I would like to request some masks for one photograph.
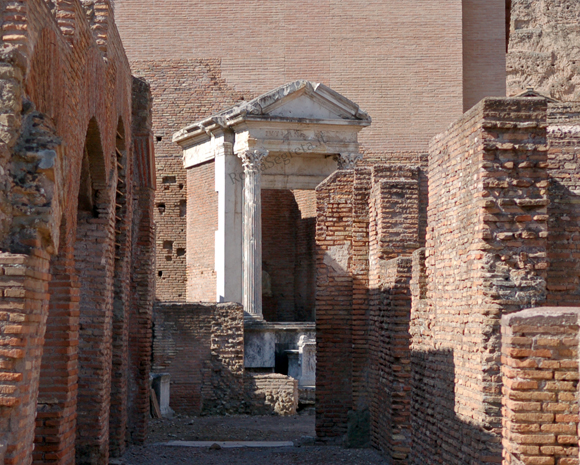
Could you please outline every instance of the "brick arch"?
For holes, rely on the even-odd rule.
[[[45,338],[41,365],[35,437],[34,463],[57,463],[66,464],[74,462],[75,446],[76,411],[78,384],[78,365],[79,291],[80,285],[74,262],[74,237],[71,233],[76,229],[64,216],[61,225],[61,243],[58,254],[51,258],[49,272],[52,278],[48,287],[50,299],[48,309]]]
[[[75,269],[80,282],[79,327],[79,344],[78,348],[79,380],[77,409],[76,464],[107,465],[109,453],[109,407],[111,391],[112,332],[114,275],[115,204],[108,192],[106,167],[101,142],[101,132],[95,119],[91,119],[88,126],[83,158],[84,167],[81,172],[77,218],[76,239],[74,247]]]
[[[106,167],[105,157],[102,144],[101,133],[96,118],[92,117],[88,125],[83,158],[83,166],[81,169],[86,171],[81,173],[81,188],[85,187],[91,190],[92,195],[93,207],[97,209],[105,207],[109,204],[110,200],[108,192],[108,179]],[[94,212],[97,216],[103,212]],[[84,180],[86,184],[82,185]]]
[[[131,225],[126,220],[130,216],[129,205],[127,201],[128,189],[127,181],[128,155],[125,126],[121,116],[116,127],[115,161],[117,173],[115,203],[115,252],[113,311],[111,410],[109,422],[109,442],[111,456],[119,457],[124,453],[126,445],[127,429],[128,391],[129,329],[128,321],[129,317],[130,287],[129,271],[131,238],[129,233]]]

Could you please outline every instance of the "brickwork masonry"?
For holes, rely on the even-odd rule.
[[[152,290],[150,267],[140,270],[140,277],[133,280],[134,230],[141,229],[138,252],[143,264],[151,260],[152,223],[145,220],[136,227],[135,217],[150,217],[151,204],[136,199],[143,193],[148,200],[153,196],[150,126],[144,125],[137,134],[132,125],[133,109],[150,121],[147,108],[150,103],[146,83],[134,89],[129,64],[113,20],[112,6],[108,0],[97,0],[93,2],[20,0],[1,3],[0,108],[3,122],[0,129],[0,257],[2,284],[0,304],[3,310],[0,327],[4,349],[0,357],[0,378],[3,384],[0,396],[0,462],[9,465],[23,465],[48,463],[107,464],[109,456],[122,454],[128,441],[143,441],[144,434],[132,434],[134,430],[145,431],[148,412],[138,405],[149,400],[139,395],[129,395],[130,386],[142,385],[149,375],[149,358],[137,353],[139,369],[127,371],[129,337],[138,338],[145,347],[149,345]],[[130,285],[139,282],[140,302],[127,298]],[[139,324],[129,325],[129,315],[140,313]],[[131,414],[131,434],[127,436],[129,410]]]
[[[157,303],[155,307],[153,349],[153,372],[170,374],[170,407],[178,413],[195,415],[256,414],[279,414],[284,415],[296,413],[298,398],[298,383],[292,378],[279,374],[246,373],[244,367],[243,308],[238,304]]]
[[[578,389],[578,336],[580,307],[546,307],[526,310],[503,317],[501,322],[502,330],[502,366],[503,388],[502,402],[503,414],[503,465],[530,464],[561,465],[577,465],[579,456],[578,447],[578,412],[579,408]]]

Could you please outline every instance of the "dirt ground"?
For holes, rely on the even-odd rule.
[[[314,445],[315,427],[315,415],[305,413],[300,415],[284,417],[270,416],[192,417],[177,415],[172,419],[150,420],[148,444],[141,447],[131,447],[119,463],[127,465],[284,465],[388,465],[388,462],[375,451],[370,449],[345,449],[335,446]],[[246,448],[213,450],[209,448],[170,447],[159,444],[169,441],[293,441],[297,446],[293,447],[252,449]]]
[[[177,447],[147,446],[136,448],[131,448],[125,456],[125,465],[284,465],[388,465],[387,461],[379,456],[375,451],[368,449],[345,449],[333,446],[321,446],[295,447],[268,449],[225,449],[217,450]]]
[[[245,415],[217,417],[200,417],[176,416],[172,419],[152,419],[149,423],[149,434],[148,443],[156,443],[179,440],[190,441],[293,441],[305,436],[315,436],[315,416],[306,414],[291,416],[249,416]]]

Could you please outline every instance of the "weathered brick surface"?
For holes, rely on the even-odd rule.
[[[411,453],[413,463],[479,464],[497,463],[501,456],[499,438],[501,425],[500,402],[500,316],[543,301],[546,297],[548,180],[546,133],[547,103],[539,99],[522,100],[486,99],[432,142],[429,169],[429,200],[426,260],[427,300],[429,319],[424,322],[425,304],[413,303],[412,336],[414,389],[413,396],[413,429],[418,435]],[[422,287],[419,262],[413,292],[420,295]]]
[[[578,336],[580,309],[568,307],[546,307],[526,310],[503,317],[501,322],[502,330],[502,366],[503,388],[502,402],[503,422],[503,465],[521,464],[578,465],[578,406]]]
[[[149,86],[144,80],[133,78],[132,91],[133,100],[132,111],[133,155],[135,191],[133,195],[137,198],[133,210],[133,217],[131,263],[132,270],[131,279],[131,304],[128,317],[129,335],[129,369],[130,375],[128,381],[128,437],[131,443],[143,443],[146,436],[149,413],[150,382],[149,375],[151,364],[152,319],[155,285],[155,227],[153,213],[155,194],[155,167],[151,127],[152,123],[152,98]]]
[[[296,413],[298,402],[298,384],[295,379],[279,374],[249,373],[244,371],[244,349],[243,308],[238,304],[157,303],[155,307],[153,351],[153,371],[159,373],[169,373],[171,377],[170,405],[176,412],[194,415],[254,414],[258,415],[271,414],[287,415]]]
[[[243,402],[243,360],[244,356],[243,339],[243,310],[239,304],[227,304],[159,303],[155,305],[154,320],[153,361],[153,371],[159,373],[169,373],[171,377],[170,405],[176,412],[197,415],[204,413],[222,414],[227,413],[238,413],[245,410]]]
[[[262,194],[262,252],[263,270],[269,275],[271,284],[270,292],[263,296],[263,314],[266,321],[312,321],[314,314],[315,273],[314,262],[314,244],[315,222],[312,211],[315,207],[315,191],[298,191],[263,189]]]
[[[247,373],[244,376],[244,384],[246,396],[249,407],[246,411],[251,414],[258,415],[276,414],[283,415],[292,415],[296,414],[298,405],[298,380],[281,374],[269,374]]]
[[[75,463],[108,463],[109,452],[120,455],[125,447],[126,411],[135,405],[126,399],[128,382],[148,378],[147,364],[142,372],[125,378],[128,331],[126,316],[130,309],[129,286],[132,277],[131,266],[133,215],[144,214],[148,206],[134,201],[134,193],[144,185],[151,187],[151,163],[134,168],[131,118],[132,82],[128,63],[107,0],[82,4],[78,1],[52,3],[36,0],[24,0],[1,4],[3,50],[0,59],[1,110],[3,117],[0,160],[2,182],[11,198],[2,197],[0,240],[7,265],[17,256],[27,278],[1,297],[10,313],[28,315],[22,320],[28,330],[19,332],[25,357],[17,364],[9,363],[10,353],[2,366],[0,376],[24,381],[12,408],[7,400],[3,408],[4,425],[0,426],[0,443],[6,464],[61,463]],[[136,425],[147,422],[143,413],[134,419]],[[146,185],[137,175],[149,170]],[[36,438],[34,417],[39,396]],[[151,286],[142,288],[142,293],[151,295]],[[109,413],[111,394],[115,413]],[[37,444],[32,455],[33,439]]]
[[[551,178],[549,191],[550,203],[548,210],[548,254],[549,264],[547,286],[547,304],[558,306],[573,306],[580,305],[580,249],[578,240],[580,231],[580,200],[578,196],[580,188],[580,161],[578,157],[578,147],[580,143],[580,105],[575,103],[549,105],[548,114],[548,140],[550,149],[548,153],[548,172]]]
[[[209,284],[212,278],[206,278],[209,262],[213,264],[214,236],[210,231],[217,220],[217,211],[210,213],[209,207],[218,201],[215,187],[210,180],[212,163],[193,169],[188,175],[183,165],[181,148],[172,142],[172,134],[185,125],[206,117],[235,104],[242,98],[250,99],[253,95],[236,91],[221,77],[220,59],[205,59],[206,55],[199,59],[188,57],[173,60],[163,59],[152,60],[148,57],[133,57],[132,68],[134,74],[150,82],[154,102],[152,127],[155,137],[156,171],[157,185],[155,217],[156,233],[156,298],[161,301],[185,301],[187,297],[187,278],[186,267],[195,267],[196,255],[201,260],[199,273],[204,270],[203,280],[199,274],[199,282],[192,284],[195,289],[191,300],[215,300],[215,285],[210,293]],[[186,223],[189,219],[200,226],[200,237],[189,238],[194,250],[187,254]],[[200,189],[187,195],[187,176],[195,176]],[[200,201],[207,201],[203,210],[192,210],[192,199],[195,194]],[[169,242],[173,244],[171,250],[164,248]],[[191,263],[185,263],[188,256]],[[117,15],[121,14],[117,5]],[[196,207],[200,207],[201,203],[196,203]]]
[[[351,250],[352,232],[354,171],[337,171],[317,187],[317,222],[316,239],[317,249],[316,336],[317,358],[316,387],[316,430],[318,438],[343,436],[346,432],[349,411],[353,409],[352,400],[352,319],[353,281],[348,272]]]
[[[419,169],[406,166],[377,165],[372,168],[336,172],[317,188],[317,349],[317,434],[322,437],[337,437],[346,433],[349,445],[355,446],[369,443],[371,434],[374,445],[399,458],[407,455],[410,441],[409,424],[410,372],[409,336],[410,292],[404,280],[410,278],[410,262],[406,273],[393,261],[394,271],[390,270],[391,261],[400,255],[410,255],[419,245]],[[370,409],[371,424],[367,416]]]
[[[184,235],[182,230],[175,230],[173,235],[169,236],[166,232],[160,234],[165,240],[158,240],[158,247],[162,247],[164,255],[158,265],[158,281],[163,280],[173,260],[186,258],[187,268],[187,301],[216,302],[215,240],[215,233],[218,228],[218,195],[215,189],[215,163],[211,161],[187,170],[187,185],[192,186],[188,194],[187,203],[184,210],[180,210],[179,217],[186,217],[187,225],[187,230],[196,232],[187,237],[187,254],[185,248],[178,249]],[[174,198],[168,206],[166,197],[166,202],[157,204],[158,209],[157,214],[162,217],[173,214],[181,202]],[[171,186],[162,186],[162,189],[171,189]]]
[[[389,260],[377,259],[380,263],[374,271],[375,279],[371,281],[371,310],[370,323],[373,390],[371,413],[371,432],[373,445],[398,463],[407,464],[412,442],[411,419],[411,360],[409,326],[411,303],[411,294],[409,284],[411,277],[411,258],[403,257]]]
[[[564,0],[547,0],[540,2],[532,0],[510,0],[511,8],[509,51],[507,58],[507,79],[508,95],[516,95],[531,87],[544,95],[563,101],[576,102],[580,97],[579,79],[580,63],[580,52],[576,45],[579,35],[576,25],[580,16],[580,4],[574,1]]]
[[[409,256],[418,247],[419,229],[419,187],[418,170],[402,166],[396,167],[377,166],[373,171],[373,185],[370,196],[370,223],[369,227],[370,245],[369,255],[370,267],[369,273],[370,305],[370,349],[372,385],[371,420],[371,432],[373,445],[400,463],[407,463],[411,442],[410,420],[411,368],[409,324],[411,305],[411,294],[409,283],[411,276],[411,260]]]

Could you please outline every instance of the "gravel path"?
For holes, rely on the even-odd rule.
[[[315,416],[306,414],[291,416],[249,416],[245,415],[218,417],[199,417],[177,416],[172,419],[162,419],[150,420],[149,429],[148,443],[152,444],[176,440],[197,441],[293,441],[304,436],[315,436]]]
[[[296,441],[303,444],[312,443],[304,440],[304,437],[314,438],[315,434],[315,416],[308,413],[289,417],[269,416],[194,417],[180,416],[170,419],[150,420],[148,444],[142,447],[131,447],[119,463],[127,465],[283,465],[388,465],[388,462],[375,451],[370,449],[355,450],[332,446],[308,446],[260,449],[250,448],[226,449],[213,450],[209,448],[169,447],[157,444],[170,441]]]
[[[215,450],[178,447],[147,446],[136,448],[131,448],[124,457],[125,465],[258,465],[336,465],[340,464],[351,465],[388,465],[388,462],[374,451],[369,449],[358,450],[327,446],[317,447],[313,446],[271,449],[227,449]]]

